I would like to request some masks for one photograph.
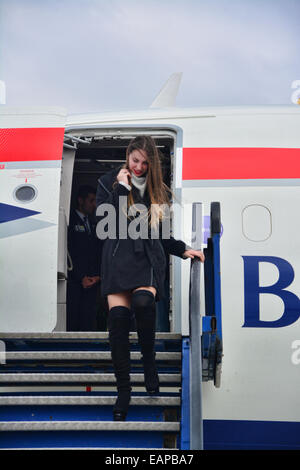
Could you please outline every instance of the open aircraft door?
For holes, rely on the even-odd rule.
[[[55,328],[57,320],[57,260],[59,207],[61,168],[66,111],[62,108],[44,108],[39,107],[29,108],[14,108],[0,105],[0,332],[51,332]]]

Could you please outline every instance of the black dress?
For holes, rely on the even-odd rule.
[[[162,238],[154,239],[149,236],[149,239],[138,238],[135,240],[128,236],[126,239],[119,239],[119,233],[118,220],[119,196],[128,196],[130,191],[124,185],[117,183],[114,189],[112,186],[121,167],[118,167],[99,178],[96,197],[97,208],[104,203],[109,203],[115,206],[117,219],[116,239],[107,238],[103,244],[101,263],[101,292],[103,296],[129,290],[129,291],[142,286],[154,286],[157,292],[155,301],[159,301],[165,295],[164,290],[164,283],[169,253],[185,259],[184,252],[187,248],[186,244],[180,240],[176,240],[172,237],[165,239]],[[132,195],[135,203],[143,203],[145,206],[150,207],[150,199],[146,188],[143,199],[138,189],[132,185]],[[126,220],[129,224],[133,217]],[[104,216],[96,218],[100,221]]]

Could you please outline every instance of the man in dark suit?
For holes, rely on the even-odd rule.
[[[102,243],[96,234],[96,225],[93,218],[96,208],[96,194],[95,189],[90,186],[86,185],[80,187],[77,196],[77,208],[71,210],[68,231],[68,251],[71,258],[72,268],[69,272],[67,290],[67,331],[97,331],[97,307],[96,303],[97,295],[97,288],[100,280],[101,248]]]

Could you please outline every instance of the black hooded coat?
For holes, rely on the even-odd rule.
[[[123,185],[118,183],[113,187],[117,175],[122,167],[121,166],[112,170],[99,178],[96,197],[98,224],[108,215],[106,211],[99,217],[99,206],[103,204],[112,204],[116,212],[116,238],[106,238],[103,243],[101,263],[101,292],[103,296],[128,290],[143,286],[153,286],[157,289],[156,302],[165,296],[164,283],[168,261],[168,255],[171,254],[186,259],[183,255],[184,251],[189,248],[183,241],[174,239],[170,234],[170,238],[161,238],[161,223],[159,231],[159,238],[151,238],[151,231],[146,239],[141,237],[134,239],[127,234],[127,238],[120,238],[119,229],[119,197],[124,195],[127,209],[127,197],[130,191]],[[146,187],[143,199],[138,189],[132,184],[132,195],[135,203],[141,203],[150,208],[150,198]],[[127,219],[127,227],[135,217],[130,215]],[[102,206],[103,211],[106,206]]]

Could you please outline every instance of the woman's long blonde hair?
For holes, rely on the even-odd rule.
[[[154,140],[151,136],[142,136],[144,135],[133,138],[130,142],[126,150],[126,161],[122,168],[129,170],[129,155],[135,150],[144,150],[147,156],[148,168],[146,175],[146,184],[151,204],[149,209],[145,215],[148,219],[148,223],[157,228],[160,221],[164,218],[165,214],[163,209],[159,205],[167,204],[169,208],[171,205],[169,195],[174,196],[170,188],[164,183],[163,178],[160,158],[159,153]],[[127,209],[134,204],[134,200],[132,195],[132,191],[129,192],[127,200]],[[113,185],[113,186],[117,184],[116,180]],[[131,181],[129,184],[132,186]]]

